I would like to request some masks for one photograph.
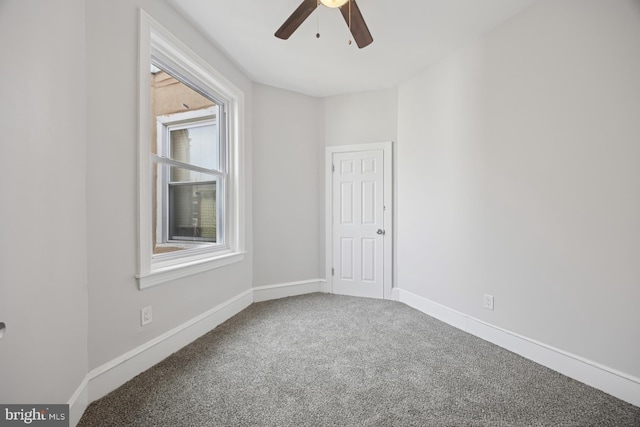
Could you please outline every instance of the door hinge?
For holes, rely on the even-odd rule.
[[[333,163],[331,168],[332,172],[335,172],[335,166]]]
[[[331,275],[334,276],[335,274],[335,270],[332,266],[331,273]]]

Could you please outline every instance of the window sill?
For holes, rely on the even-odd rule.
[[[164,267],[157,267],[148,273],[137,275],[138,283],[140,290],[181,278],[189,276],[235,263],[243,261],[245,252],[236,252],[218,256],[202,260],[192,261]]]

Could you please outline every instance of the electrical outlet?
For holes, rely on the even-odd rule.
[[[152,306],[148,306],[141,309],[141,325],[144,326],[152,322]]]
[[[494,310],[494,298],[492,295],[484,294],[483,301],[483,307],[490,310]]]

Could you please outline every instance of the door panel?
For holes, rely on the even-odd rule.
[[[341,184],[340,194],[342,199],[340,200],[341,206],[340,213],[341,211],[340,220],[340,224],[353,224],[353,210],[354,205],[353,194],[353,182],[345,182]]]
[[[354,268],[353,239],[349,238],[341,238],[341,257],[339,265],[342,267],[339,269],[340,275],[341,280],[353,280],[354,278],[353,272]]]
[[[362,224],[367,225],[376,224],[376,182],[367,181],[363,181],[362,184]]]
[[[362,282],[375,282],[376,278],[376,249],[377,247],[375,239],[370,239],[366,238],[362,240]]]
[[[384,150],[369,150],[367,151],[334,153],[332,158],[333,166],[332,183],[333,223],[332,237],[333,245],[333,293],[378,298],[384,298],[384,281],[383,277],[384,265],[383,252],[384,234],[377,231],[384,229]]]

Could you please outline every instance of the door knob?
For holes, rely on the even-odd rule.
[[[386,232],[382,229],[378,229],[377,232],[378,235],[384,235],[385,233]]]

